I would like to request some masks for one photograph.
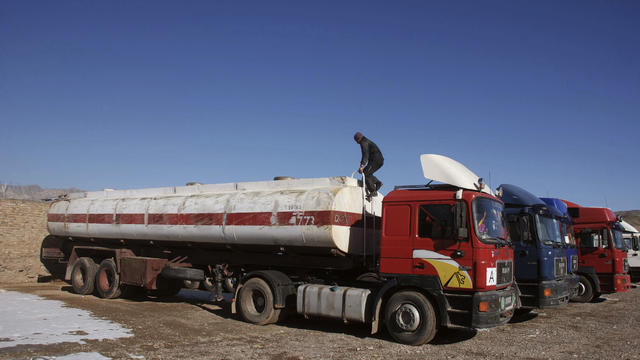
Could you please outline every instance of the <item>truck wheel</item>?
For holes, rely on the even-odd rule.
[[[198,290],[200,287],[201,283],[200,281],[190,280],[183,280],[183,284],[185,288],[192,290]]]
[[[571,300],[575,302],[584,303],[592,301],[594,297],[594,293],[593,286],[588,278],[582,275],[579,275],[579,279],[578,294]]]
[[[274,297],[270,287],[265,281],[259,278],[252,278],[246,282],[239,292],[238,299],[238,303],[241,316],[247,322],[259,325],[274,323],[278,320],[281,310],[274,308]]]
[[[199,281],[204,280],[204,271],[200,269],[184,267],[179,267],[165,266],[161,271],[162,276],[169,279],[184,280],[190,280]]]
[[[91,258],[85,257],[81,257],[74,263],[71,274],[71,283],[75,293],[83,295],[91,294],[94,290],[95,279],[98,266]]]
[[[121,291],[119,276],[115,262],[111,257],[102,261],[99,266],[96,277],[96,289],[98,294],[101,298],[110,299],[120,297]]]
[[[397,341],[404,344],[413,345],[420,345],[433,340],[437,331],[435,311],[431,303],[423,294],[413,291],[403,291],[395,294],[389,299],[385,308],[385,321],[387,329],[392,337]]]

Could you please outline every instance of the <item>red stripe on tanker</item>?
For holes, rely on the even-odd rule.
[[[323,226],[328,225],[351,226],[363,226],[357,223],[362,220],[362,214],[349,213],[338,211],[307,211],[307,212],[251,213],[232,213],[228,214],[218,213],[148,214],[148,222],[145,222],[145,214],[116,214],[114,219],[114,214],[48,214],[48,222],[75,223],[102,224],[126,224],[149,225],[196,225],[200,226],[223,225],[262,226],[295,225]]]
[[[349,253],[362,253],[365,246],[370,248],[379,242],[379,232],[382,196],[377,197],[371,202],[362,202],[362,188],[355,179],[346,177],[325,178],[205,185],[152,189],[109,191],[71,194],[68,199],[59,200],[50,207],[48,218],[48,227],[51,234],[60,236],[179,241],[252,245],[314,246],[336,248]],[[367,211],[367,245],[363,243],[362,213],[365,206]]]

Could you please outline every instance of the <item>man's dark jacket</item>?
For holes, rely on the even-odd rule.
[[[367,164],[367,162],[374,163],[383,163],[384,159],[381,152],[376,144],[367,138],[363,136],[360,142],[361,150],[362,154],[361,165]]]

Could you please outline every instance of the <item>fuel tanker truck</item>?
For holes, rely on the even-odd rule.
[[[71,194],[53,203],[48,213],[49,236],[42,242],[41,257],[43,264],[53,272],[58,268],[79,295],[94,293],[105,299],[115,298],[138,289],[155,296],[176,294],[185,281],[202,282],[220,299],[223,291],[233,293],[231,310],[247,322],[259,325],[276,323],[286,314],[297,313],[306,318],[326,317],[353,323],[370,323],[372,335],[385,326],[392,338],[401,343],[417,345],[431,341],[439,328],[453,324],[483,329],[508,322],[520,301],[513,280],[513,251],[509,245],[503,219],[503,204],[479,178],[460,163],[440,155],[426,154],[421,156],[424,175],[430,180],[428,184],[397,187],[385,197],[379,195],[369,201],[365,200],[362,182],[350,177],[336,177],[305,179],[282,178],[266,181],[129,190],[110,190]]]

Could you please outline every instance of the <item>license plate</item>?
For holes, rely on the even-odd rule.
[[[511,295],[506,296],[502,297],[500,302],[501,304],[501,310],[508,309],[512,306],[513,302],[513,299]]]

